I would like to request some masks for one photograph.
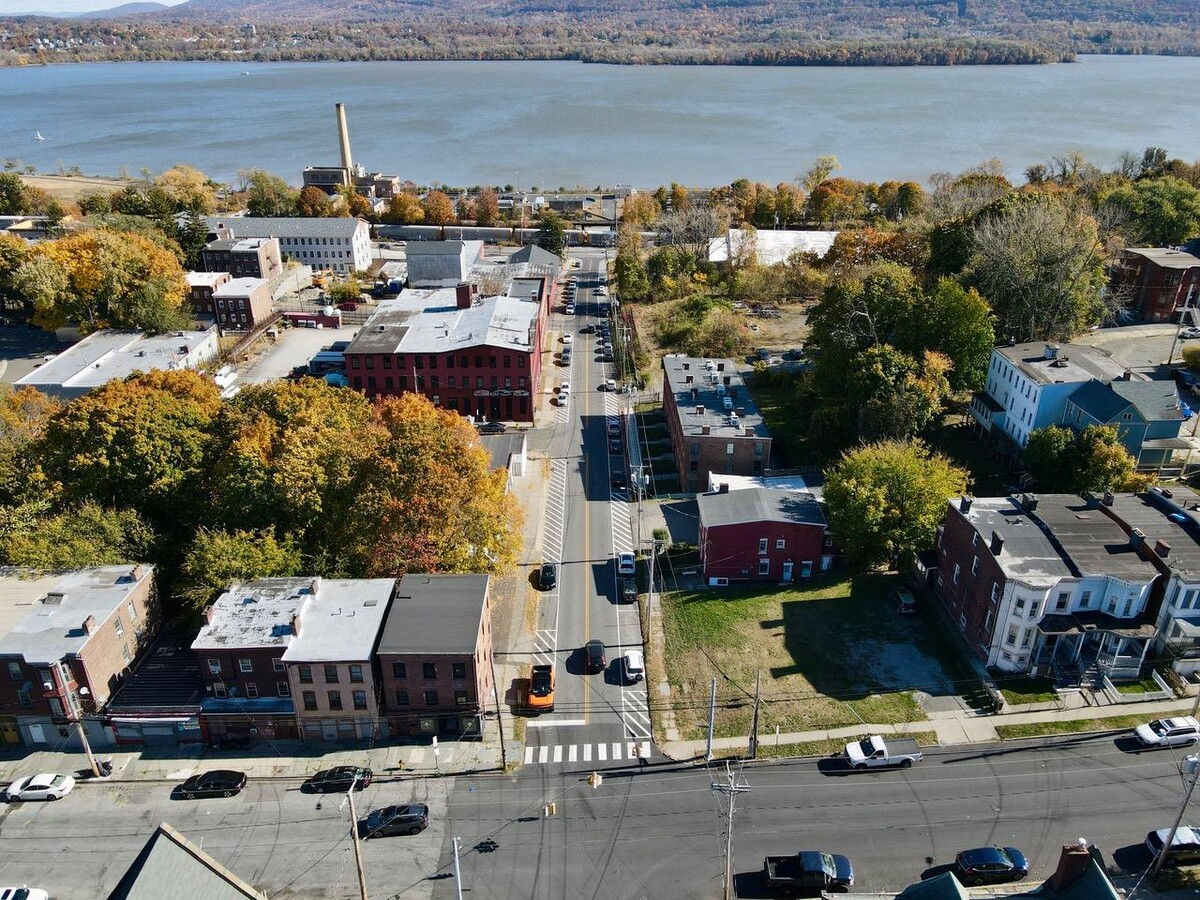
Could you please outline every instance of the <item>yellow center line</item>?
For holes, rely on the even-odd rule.
[[[588,410],[590,406],[590,391],[585,384],[584,397],[585,401],[581,410],[581,438],[582,472],[584,489],[583,524],[583,555],[585,562],[585,578],[583,596],[584,628],[584,639],[585,645],[590,638],[590,560],[587,559],[590,546],[590,505],[588,496],[589,474],[589,464],[582,430],[586,423]],[[590,722],[590,691],[586,689],[589,684],[585,676],[585,688],[583,706],[583,716],[586,722]],[[584,354],[584,373],[590,385],[590,366]]]

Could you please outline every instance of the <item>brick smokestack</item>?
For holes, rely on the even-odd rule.
[[[349,171],[352,167],[352,158],[346,118],[344,104],[339,102],[336,106],[336,116],[341,157],[341,166]]]
[[[1055,890],[1061,890],[1076,881],[1085,873],[1092,858],[1091,852],[1086,840],[1081,838],[1078,843],[1063,845],[1058,866],[1050,881]]]
[[[463,310],[472,308],[472,294],[470,282],[460,282],[456,287],[456,304],[457,308]]]

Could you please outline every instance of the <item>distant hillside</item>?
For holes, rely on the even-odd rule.
[[[160,12],[172,8],[165,4],[157,2],[132,2],[104,10],[79,13],[72,17],[79,19],[104,19],[117,18],[125,16]]]
[[[135,2],[104,13],[102,23],[92,19],[0,19],[9,40],[0,44],[0,65],[107,59],[297,60],[560,59],[632,64],[853,65],[938,65],[1055,62],[1083,53],[1152,53],[1200,56],[1200,0],[694,0],[190,0],[177,6]]]

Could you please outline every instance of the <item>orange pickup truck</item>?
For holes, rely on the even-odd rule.
[[[554,695],[555,677],[553,665],[533,665],[527,706],[531,712],[553,711],[554,707]]]

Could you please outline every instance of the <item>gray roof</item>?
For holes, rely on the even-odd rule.
[[[193,650],[288,647],[295,636],[292,621],[307,598],[319,588],[320,578],[262,578],[243,584],[234,584],[218,597],[206,612],[209,621],[201,629],[191,645]]]
[[[267,900],[267,896],[231,872],[165,822],[160,824],[118,884],[108,896],[108,900],[159,900],[169,897],[173,900]]]
[[[909,886],[896,896],[895,900],[969,900],[970,895],[967,891],[958,881],[952,873],[947,871],[933,878],[922,881]]]
[[[1181,421],[1184,417],[1181,411],[1177,383],[1172,379],[1147,381],[1128,381],[1118,380],[1109,385],[1112,391],[1134,406],[1142,417],[1147,421]]]
[[[555,254],[533,244],[529,244],[519,249],[508,258],[508,264],[517,264],[524,263],[537,268],[544,268],[552,271],[556,274],[562,267],[562,260]]]
[[[1151,563],[1141,558],[1123,529],[1100,509],[1091,507],[1087,501],[1075,495],[1056,494],[1036,495],[1037,507],[1032,513],[1049,531],[1079,575],[1107,575],[1135,582],[1152,581],[1158,572]]]
[[[379,634],[395,584],[395,578],[321,580],[317,594],[306,597],[299,613],[299,633],[292,640],[282,658],[287,662],[327,662],[369,660]]]
[[[377,648],[377,653],[405,654],[416,653],[474,653],[487,597],[490,576],[483,574],[457,575],[407,574],[401,578]]]
[[[767,521],[786,524],[809,524],[824,527],[827,521],[821,505],[812,494],[801,491],[787,491],[759,487],[730,491],[698,494],[697,500],[701,525],[710,527]]]
[[[507,467],[512,456],[520,454],[525,448],[527,435],[522,429],[499,434],[478,434],[478,439],[490,457],[490,469],[495,470]]]
[[[154,568],[149,565],[115,565],[78,570],[67,574],[33,579],[22,578],[10,568],[0,580],[0,605],[10,626],[0,641],[0,655],[19,655],[32,664],[53,662],[81,652],[91,636],[83,625],[90,616],[99,626],[119,607],[140,584],[154,576]]]
[[[319,237],[352,238],[361,226],[367,226],[363,220],[353,217],[306,218],[302,217],[209,217],[205,220],[208,228],[213,231],[218,227],[226,227],[234,238],[277,237],[293,238],[304,237]]]
[[[443,240],[438,241],[423,241],[409,242],[404,249],[406,257],[421,256],[451,256],[458,258],[468,246],[482,249],[483,241]]]
[[[527,352],[532,348],[533,329],[538,317],[540,303],[509,297],[493,297],[485,299],[466,309],[458,309],[455,288],[407,289],[395,298],[383,300],[358,333],[346,353],[351,354],[442,353],[482,346]]]
[[[1127,248],[1125,252],[1141,256],[1161,267],[1177,269],[1185,269],[1200,266],[1200,259],[1190,253],[1170,248]]]
[[[1110,508],[1113,513],[1132,528],[1138,529],[1145,535],[1148,549],[1152,551],[1158,541],[1162,541],[1170,548],[1165,562],[1173,569],[1186,576],[1200,575],[1200,494],[1189,488],[1181,486],[1173,486],[1166,490],[1155,487],[1142,494],[1115,494]]]
[[[1072,574],[1070,567],[1062,558],[1058,550],[1034,520],[1009,497],[973,499],[969,510],[963,515],[979,534],[983,548],[989,547],[994,532],[1004,540],[1001,552],[994,558],[1006,576],[1031,584],[1051,584]],[[956,510],[961,510],[961,500],[957,498],[950,501]]]
[[[681,355],[667,355],[662,360],[666,389],[673,393],[680,418],[683,435],[698,435],[703,433],[703,427],[708,425],[710,435],[732,439],[737,438],[760,440],[770,437],[770,433],[734,361],[726,359],[710,359],[694,358]],[[730,424],[729,414],[739,409],[744,410],[738,417],[736,426]],[[730,396],[733,409],[727,412],[722,401]],[[746,429],[753,429],[753,435],[746,436]],[[696,412],[702,406],[704,412]],[[728,377],[729,385],[723,384]]]
[[[1048,345],[1044,340],[1028,343],[997,347],[996,351],[1016,367],[1031,381],[1042,384],[1085,382],[1094,379],[1106,382],[1120,378],[1125,371],[1125,366],[1115,361],[1108,353],[1095,347],[1079,344]],[[1053,359],[1047,356],[1047,346],[1057,346],[1057,354]],[[1133,377],[1143,379],[1139,374]]]

